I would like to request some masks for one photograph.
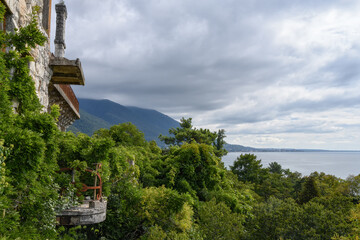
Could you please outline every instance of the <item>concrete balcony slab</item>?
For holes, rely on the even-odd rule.
[[[81,85],[85,85],[85,80],[80,60],[79,59],[73,60],[69,60],[63,57],[51,57],[49,65],[53,72],[52,79],[51,77],[51,82],[54,84],[64,84]]]
[[[94,200],[96,201],[90,200],[84,201],[81,205],[68,209],[62,211],[57,214],[56,219],[58,225],[68,225],[66,226],[75,225],[86,225],[99,223],[105,221],[106,215],[107,201],[102,199],[103,200]]]

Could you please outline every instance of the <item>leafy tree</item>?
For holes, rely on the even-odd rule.
[[[356,239],[355,236],[359,236],[360,234],[360,204],[356,204],[356,206],[350,210],[350,214],[349,219],[352,223],[353,227],[352,228],[352,234],[348,234],[351,235],[353,235],[353,238],[351,238],[351,236],[348,237],[350,238],[345,237],[340,239],[355,239]]]
[[[253,212],[253,218],[249,218],[246,223],[246,227],[247,231],[246,239],[260,239],[258,240],[267,239],[307,239],[302,237],[303,226],[302,219],[303,213],[303,209],[292,199],[288,199],[282,200],[272,197],[271,197],[265,202],[261,202],[255,205]]]
[[[242,182],[238,180],[236,176],[230,171],[226,171],[223,179],[219,185],[216,189],[211,191],[207,191],[204,196],[205,196],[205,201],[210,201],[215,198],[217,202],[222,202],[226,204],[230,208],[232,212],[239,213],[247,218],[251,217],[251,211],[254,204],[256,198],[258,198],[257,194],[253,190],[253,186]]]
[[[140,175],[138,180],[146,187],[148,187],[156,185],[156,176],[160,173],[153,166],[160,158],[161,150],[157,145],[155,141],[147,142],[146,141],[143,133],[136,128],[136,126],[130,123],[123,123],[111,127],[109,130],[105,129],[101,129],[94,133],[94,137],[99,139],[108,138],[112,140],[115,144],[115,145],[111,151],[110,163],[112,166],[117,166],[116,171],[120,171],[127,165],[133,165],[137,169],[135,174]],[[111,179],[118,179],[119,176],[112,175]]]
[[[155,187],[145,188],[143,198],[141,202],[141,207],[142,209],[141,214],[144,219],[147,225],[152,226],[159,225],[165,232],[176,231],[181,232],[185,232],[191,229],[192,225],[192,221],[193,211],[190,205],[192,200],[190,196],[186,194],[180,194],[176,191],[166,188],[163,186],[157,188]]]
[[[217,136],[214,143],[215,148],[214,153],[215,151],[216,156],[220,157],[224,156],[228,153],[224,146],[226,143],[224,139],[226,137],[224,128],[217,131]]]
[[[315,172],[314,172],[310,174],[310,177],[313,177],[316,181],[318,187],[319,193],[321,196],[340,195],[347,195],[347,197],[350,193],[350,189],[351,183],[340,178],[336,177],[333,175],[326,174],[322,172],[321,173]],[[355,200],[357,198],[353,196]]]
[[[244,223],[245,217],[238,213],[233,213],[229,207],[225,203],[221,202],[217,203],[215,199],[213,199],[210,201],[201,203],[198,212],[198,220],[200,231],[202,232],[204,239],[212,239],[216,240],[221,239],[230,239],[228,240],[237,239],[243,239],[244,232],[245,230],[242,224]]]
[[[320,196],[318,187],[314,177],[310,176],[308,177],[307,177],[300,193],[298,201],[302,204],[305,203],[309,202],[312,199]]]
[[[131,123],[127,122],[129,123],[125,123],[112,126],[109,130],[105,129],[101,129],[95,132],[94,135],[100,137],[110,137],[115,141],[116,145],[131,146],[144,146],[148,145],[144,137],[144,134],[137,129],[136,126]]]
[[[269,164],[268,174],[263,176],[263,181],[255,186],[256,192],[266,200],[271,196],[276,198],[285,199],[291,197],[296,199],[299,192],[301,188],[301,180],[302,182],[301,174],[292,172],[288,169],[282,169],[281,165],[275,162]]]
[[[185,143],[190,143],[195,142],[199,144],[205,144],[214,146],[215,150],[214,151],[218,157],[225,156],[227,152],[224,148],[225,140],[224,142],[225,134],[225,130],[221,129],[218,133],[212,132],[208,129],[201,129],[203,128],[198,129],[194,128],[192,124],[192,118],[187,119],[183,118],[180,121],[180,127],[170,129],[169,134],[174,136],[167,136],[159,135],[159,139],[168,145],[177,145],[179,146]]]
[[[144,233],[144,229],[142,224],[143,220],[141,216],[141,203],[143,195],[143,191],[140,186],[135,184],[131,183],[129,175],[112,184],[112,188],[111,195],[108,196],[107,213],[106,220],[98,225],[102,236],[108,239],[139,239]]]
[[[160,140],[164,141],[166,144],[175,145],[180,145],[184,143],[190,143],[194,141],[201,144],[202,143],[210,145],[213,143],[216,137],[216,133],[212,132],[211,132],[207,129],[197,129],[193,127],[192,122],[192,118],[187,119],[183,118],[182,117],[180,125],[180,128],[173,128],[169,130],[170,135],[171,134],[175,136],[174,137],[162,136],[160,136]]]
[[[236,175],[237,175],[239,180],[245,182],[249,182],[253,183],[260,184],[266,176],[267,174],[267,170],[263,168],[262,167],[261,160],[257,160],[257,156],[253,154],[242,154],[234,161],[233,166],[230,166],[231,171]]]
[[[345,183],[343,187],[345,188],[344,190],[346,193],[347,191],[349,195],[356,199],[359,199],[360,197],[360,175],[355,176],[351,175],[349,176],[348,176]]]
[[[302,220],[304,224],[303,231],[303,239],[330,239],[336,234],[344,235],[352,232],[353,226],[353,222],[349,221],[350,211],[353,207],[352,203],[350,198],[345,197],[341,196],[337,196],[333,197],[327,197],[315,198],[303,205],[304,212],[303,215]]]
[[[248,232],[247,239],[330,239],[337,234],[344,235],[347,233],[351,234],[354,224],[349,221],[348,217],[351,213],[352,206],[351,199],[341,196],[329,197],[316,198],[302,205],[297,204],[294,199],[288,199],[282,200],[271,197],[265,202],[258,203],[254,208],[254,217],[249,219],[246,225]]]
[[[269,162],[269,168],[268,168],[270,173],[273,173],[282,174],[283,170],[281,165],[279,163],[275,162],[271,162],[270,164]]]
[[[266,178],[262,181],[262,183],[256,186],[256,192],[266,200],[270,197],[277,197],[275,198],[285,199],[291,197],[291,193],[292,193],[294,189],[293,186],[291,179],[287,178],[283,175],[278,173],[271,173],[273,174],[268,174]]]
[[[292,172],[288,169],[285,169],[284,171],[284,175],[289,182],[291,182],[292,187],[291,196],[293,199],[297,199],[299,194],[301,190],[302,184],[304,180],[301,173],[294,171],[296,172]]]
[[[152,187],[143,189],[138,185],[131,184],[125,179],[115,185],[114,184],[112,193],[109,197],[107,215],[106,221],[100,224],[100,234],[108,239],[154,239],[160,236],[183,236],[183,239],[189,239],[188,235],[193,227],[193,223],[192,219],[193,211],[191,206],[192,202],[191,198],[185,194],[180,194],[173,190],[163,187]]]
[[[220,184],[225,174],[225,170],[219,167],[219,160],[215,155],[213,151],[213,147],[205,144],[189,143],[191,144],[186,143],[178,147],[172,148],[169,154],[164,157],[164,167],[161,175],[163,178],[161,182],[166,186],[175,189],[181,193],[189,193],[194,197],[199,197],[203,198],[204,191],[213,190]]]

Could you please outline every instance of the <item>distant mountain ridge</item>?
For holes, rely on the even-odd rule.
[[[313,149],[303,149],[283,148],[256,148],[239,145],[231,144],[226,144],[225,147],[226,150],[230,152],[328,152],[332,150]]]
[[[143,132],[147,141],[155,140],[160,147],[165,147],[164,143],[160,142],[158,138],[159,134],[168,135],[169,129],[179,127],[179,122],[178,122],[170,117],[155,110],[129,106],[125,106],[108,100],[102,100],[79,98],[81,119],[75,121],[73,125],[68,128],[69,131],[86,133],[90,136],[97,130],[101,128],[105,128],[107,129],[114,125],[121,123],[132,122],[139,130]],[[256,148],[233,144],[226,144],[225,149],[230,152],[311,152],[327,152],[332,150],[310,149],[299,149],[277,148]]]
[[[159,134],[168,135],[168,129],[179,127],[179,122],[171,118],[170,117],[155,110],[136,107],[126,106],[107,100],[101,100],[80,98],[78,99],[80,106],[80,112],[81,118],[75,122],[68,130],[75,132],[80,132],[88,134],[90,136],[97,130],[101,128],[107,128],[122,123],[130,122],[135,125],[138,129],[144,133],[146,141],[155,140],[158,142],[158,138]]]

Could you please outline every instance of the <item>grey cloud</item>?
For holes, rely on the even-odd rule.
[[[267,121],[280,118],[285,116],[289,116],[293,113],[314,113],[314,114],[325,111],[331,109],[338,109],[341,113],[341,109],[350,108],[358,108],[360,105],[360,93],[358,96],[350,97],[344,96],[340,98],[331,98],[331,97],[318,101],[314,101],[307,99],[297,101],[290,103],[285,102],[280,104],[279,103],[272,105],[263,105],[259,104],[257,107],[248,109],[244,111],[235,112],[231,112],[228,114],[221,115],[216,118],[217,121],[222,123],[231,124],[255,123]],[[282,130],[292,132],[288,129]],[[291,122],[295,122],[293,118]],[[265,102],[266,98],[262,101]]]
[[[314,101],[306,100],[300,101],[285,105],[281,107],[280,108],[280,112],[319,112],[330,109],[352,108],[356,108],[360,106],[360,93],[358,96],[352,97],[348,97],[344,96],[340,98],[329,98],[319,101]]]
[[[334,133],[338,131],[338,129],[334,129],[324,128],[323,126],[315,125],[302,126],[296,125],[292,125],[294,126],[281,126],[281,127],[262,130],[255,128],[249,128],[238,131],[233,131],[232,130],[231,135],[242,135],[244,134],[251,135],[268,134],[266,135],[273,134],[292,134],[296,133],[301,134],[308,133],[317,134],[321,134]]]
[[[165,1],[145,0],[105,0],[100,2],[93,0],[66,1],[68,9],[68,20],[66,36],[67,49],[65,54],[69,58],[81,58],[86,78],[86,87],[74,87],[78,97],[107,98],[122,104],[155,109],[175,117],[183,115],[204,119],[203,124],[216,124],[220,126],[229,126],[246,123],[251,124],[264,123],[289,116],[293,113],[316,113],[331,109],[354,108],[359,106],[360,95],[342,95],[326,97],[317,101],[310,99],[286,99],[282,102],[276,99],[280,93],[264,91],[269,87],[299,86],[321,90],[336,86],[346,91],[359,81],[359,49],[354,45],[352,50],[355,54],[334,52],[331,59],[326,58],[331,49],[321,45],[314,47],[310,56],[295,44],[284,45],[278,42],[281,23],[291,18],[309,18],[332,9],[348,12],[357,6],[356,1],[320,0],[272,0],[268,1],[252,0]],[[315,131],[316,122],[305,127],[298,121],[289,119],[289,127],[281,126],[273,132],[290,132]],[[316,69],[316,61],[320,58],[327,62]],[[326,126],[319,132],[326,132]],[[250,102],[253,107],[246,107]]]
[[[360,57],[359,55],[353,56],[346,55],[336,59],[325,67],[322,70],[326,73],[331,75],[333,79],[333,85],[338,86],[342,86],[346,85],[348,86],[354,83],[355,82],[360,82]],[[356,52],[358,53],[358,49]]]

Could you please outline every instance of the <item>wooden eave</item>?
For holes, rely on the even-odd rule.
[[[77,107],[74,105],[71,99],[66,93],[60,85],[55,84],[51,85],[54,87],[66,102],[72,110],[75,115],[75,119],[80,119],[79,106],[78,104]],[[76,98],[75,93],[74,96],[77,102],[78,100]]]
[[[49,65],[53,72],[52,79],[51,77],[51,82],[55,84],[62,84],[81,85],[85,85],[85,80],[80,60],[79,59],[73,60],[69,60],[65,58],[53,57],[50,60],[50,61]]]

